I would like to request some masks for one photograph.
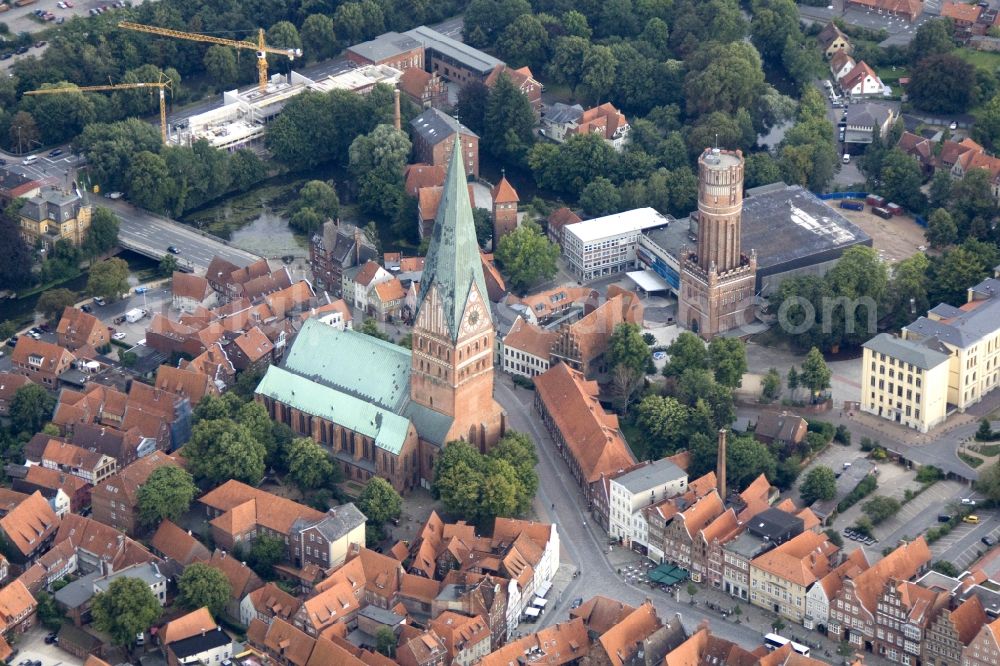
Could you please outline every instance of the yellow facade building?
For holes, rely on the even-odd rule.
[[[864,344],[860,406],[863,411],[924,432],[943,422],[949,413],[965,410],[996,388],[1000,378],[1000,279],[990,278],[969,289],[967,302],[959,308],[943,303],[902,329],[900,337],[881,333]]]
[[[74,193],[67,193],[55,188],[47,188],[25,202],[19,213],[21,233],[26,242],[33,245],[39,243],[49,252],[57,240],[65,239],[77,246],[82,243],[90,226],[92,208]]]

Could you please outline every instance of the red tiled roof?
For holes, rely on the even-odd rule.
[[[504,175],[494,188],[492,192],[493,203],[514,203],[519,202],[519,198],[517,192],[511,185]]]
[[[580,469],[585,480],[590,483],[600,478],[602,474],[611,474],[621,468],[634,464],[635,460],[619,428],[617,417],[604,411],[598,399],[599,390],[596,382],[587,381],[582,374],[561,362],[535,378],[536,390]]]
[[[217,626],[211,614],[206,607],[202,607],[167,623],[161,630],[159,636],[161,644],[166,645],[209,631],[215,630]]]
[[[204,277],[190,273],[175,271],[172,275],[172,293],[175,298],[189,298],[199,302],[203,300],[212,293],[208,280]]]
[[[66,368],[76,358],[71,352],[55,344],[33,339],[29,336],[25,335],[20,337],[11,355],[12,361],[16,364],[26,365],[36,370],[44,372],[56,372]],[[41,359],[39,363],[29,363],[29,357],[37,357]]]
[[[157,389],[164,390],[189,399],[192,406],[196,406],[206,395],[215,395],[219,392],[208,375],[190,368],[179,368],[166,365],[160,365],[157,371],[155,385]]]
[[[552,351],[552,347],[558,337],[558,332],[546,330],[528,323],[518,315],[508,334],[504,338],[504,346],[524,352],[543,359],[548,360]]]
[[[940,11],[940,15],[958,21],[966,23],[975,23],[978,19],[983,9],[975,4],[967,4],[947,1],[943,3]]]
[[[14,547],[21,553],[26,556],[32,553],[39,545],[59,528],[59,521],[48,502],[37,490],[9,513],[0,519],[0,528]]]
[[[444,166],[419,163],[407,165],[405,172],[405,191],[411,196],[417,196],[420,189],[431,187],[439,187],[443,185],[445,178],[445,170]],[[422,72],[424,70],[415,70]]]
[[[187,531],[183,530],[170,520],[166,519],[161,522],[150,542],[150,547],[167,557],[185,566],[197,560],[208,560],[212,557],[210,551]]]

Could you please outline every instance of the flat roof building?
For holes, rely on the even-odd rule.
[[[485,81],[497,66],[505,66],[504,62],[484,52],[426,26],[420,26],[403,33],[422,44],[424,48],[425,69],[438,74],[449,81],[464,84],[474,80]]]
[[[674,220],[649,207],[645,207],[568,225],[563,230],[563,252],[573,274],[581,281],[588,281],[634,269],[637,265],[637,250],[642,232],[650,229],[667,227]]]
[[[785,278],[804,274],[825,274],[848,248],[858,245],[871,246],[873,241],[867,234],[811,192],[797,185],[790,186],[780,182],[748,190],[742,206],[741,233],[742,247],[755,249],[757,255],[756,292],[762,295],[772,293]],[[679,257],[684,247],[693,246],[697,237],[698,221],[694,215],[663,227],[643,231],[638,256],[642,266],[656,271],[675,292],[679,287]]]

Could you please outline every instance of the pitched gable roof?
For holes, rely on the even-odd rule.
[[[229,581],[231,586],[231,597],[236,600],[241,600],[247,594],[263,585],[261,579],[247,566],[223,551],[217,549],[205,564],[217,569],[223,573]]]
[[[215,630],[217,626],[215,622],[207,608],[202,607],[167,623],[162,629],[159,635],[162,645],[168,645],[204,632]]]
[[[184,530],[168,519],[163,519],[149,543],[152,548],[166,557],[186,566],[197,560],[207,560],[211,558],[211,552],[187,531]]]
[[[172,275],[172,293],[175,298],[189,298],[199,302],[204,300],[211,292],[211,288],[206,278],[192,273],[187,273],[178,271],[174,271]]]
[[[519,315],[515,320],[510,330],[504,338],[504,346],[524,352],[543,359],[548,360],[558,335],[557,331],[547,330],[527,322]]]
[[[912,542],[905,543],[852,580],[855,593],[867,612],[874,613],[878,597],[887,581],[891,578],[905,581],[912,577],[930,561],[931,555],[924,537],[920,536]]]
[[[624,666],[630,663],[637,650],[641,648],[642,642],[663,625],[651,602],[647,601],[626,616],[619,622],[599,637],[598,641],[604,649],[613,666]]]
[[[43,541],[55,532],[59,526],[59,521],[48,502],[37,490],[11,511],[0,519],[0,528],[14,547],[23,555],[27,556],[33,552],[39,545]]]
[[[206,395],[216,395],[218,391],[210,376],[190,368],[185,369],[171,366],[165,364],[158,367],[155,383],[157,389],[164,390],[189,399],[192,406],[196,406]]]
[[[797,585],[807,587],[817,580],[827,575],[831,569],[830,558],[838,549],[826,536],[806,531],[752,560],[752,566],[756,567]]]
[[[20,337],[11,355],[12,361],[16,364],[27,365],[39,371],[51,373],[70,364],[76,358],[71,352],[56,344],[34,339],[25,335]],[[30,363],[29,359],[38,361]]]

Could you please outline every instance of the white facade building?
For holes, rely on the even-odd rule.
[[[643,546],[648,546],[648,524],[642,512],[643,508],[667,498],[686,492],[688,479],[687,474],[671,461],[666,458],[610,479],[609,536],[622,540],[627,545],[637,542]]]
[[[623,212],[577,223],[566,226],[563,231],[563,252],[574,276],[584,282],[635,269],[637,265],[636,251],[642,231],[667,225],[669,220],[653,208],[648,207]]]

